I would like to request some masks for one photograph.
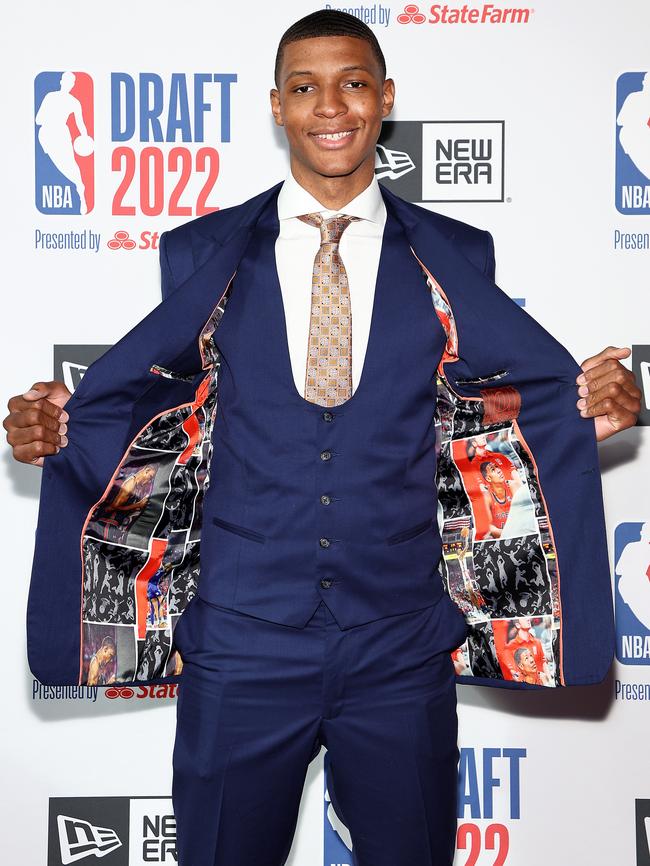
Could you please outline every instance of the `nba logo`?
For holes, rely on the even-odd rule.
[[[650,214],[650,72],[630,72],[620,75],[617,82],[616,125],[616,207],[619,212],[625,214]]]
[[[349,866],[352,862],[352,843],[350,834],[348,829],[339,816],[335,809],[335,795],[328,788],[328,782],[331,778],[331,772],[328,752],[324,753],[324,848],[323,852],[324,856],[323,860],[324,866]]]
[[[643,523],[620,523],[615,531],[616,587],[615,599],[616,617],[616,655],[619,662],[630,665],[650,665],[650,521]]]
[[[94,207],[94,145],[93,80],[87,73],[81,72],[41,72],[35,79],[35,202],[40,213],[64,215],[87,214]]]

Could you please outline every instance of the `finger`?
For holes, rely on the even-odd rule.
[[[597,435],[597,440],[600,441],[616,433],[635,426],[637,419],[636,415],[622,408],[621,410],[601,415],[596,418],[594,422],[596,427]]]
[[[631,353],[631,347],[620,347],[608,346],[599,353],[586,359],[582,362],[581,366],[583,373],[578,375],[576,379],[579,383],[583,382],[582,376],[589,370],[605,361],[612,359],[616,360],[628,357]]]
[[[50,430],[58,431],[60,427],[65,426],[66,422],[63,415],[57,415],[51,412],[48,407],[43,407],[33,404],[31,405],[27,404],[29,408],[12,412],[3,421],[3,427],[9,432],[16,430],[40,426]]]
[[[45,442],[60,446],[67,444],[67,425],[58,426],[53,429],[40,424],[38,424],[25,428],[18,427],[10,429],[6,437],[9,444],[13,447],[34,444],[38,442]]]
[[[13,458],[20,462],[27,463],[33,463],[40,466],[43,466],[43,457],[56,453],[60,450],[59,446],[53,444],[49,442],[36,442],[26,445],[20,445],[13,449]]]
[[[633,398],[625,392],[621,391],[614,396],[604,396],[590,405],[580,408],[580,414],[584,417],[596,417],[602,415],[608,416],[623,413],[629,413],[635,415],[635,424],[640,408],[640,401]]]
[[[595,395],[608,384],[613,382],[617,383],[626,391],[636,398],[642,398],[642,393],[637,385],[634,373],[621,365],[620,362],[609,360],[585,373],[586,383],[579,386],[578,391],[579,396]]]
[[[23,426],[44,422],[49,418],[54,425],[67,422],[69,418],[69,413],[46,398],[30,402],[19,395],[10,398],[7,405],[11,413],[3,419],[3,426],[7,429],[14,425]]]

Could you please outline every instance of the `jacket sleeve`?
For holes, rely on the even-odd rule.
[[[493,282],[495,281],[496,268],[494,240],[490,232],[486,231],[485,233],[486,237],[486,252],[485,263],[483,271],[486,277]]]
[[[162,299],[165,300],[174,290],[175,286],[168,255],[167,244],[168,232],[166,231],[161,234],[159,241],[159,255],[161,275],[161,291]]]

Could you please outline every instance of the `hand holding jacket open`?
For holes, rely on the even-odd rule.
[[[579,399],[576,403],[582,417],[594,417],[597,440],[601,441],[636,424],[641,405],[642,392],[638,386],[634,373],[623,366],[618,358],[627,358],[632,351],[627,347],[622,348],[609,346],[599,353],[586,359],[581,365],[584,372],[577,377]]]

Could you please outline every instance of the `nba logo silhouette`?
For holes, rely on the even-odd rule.
[[[650,214],[650,72],[630,72],[620,75],[617,81],[616,128],[616,207],[619,212],[625,214]]]
[[[35,202],[40,213],[63,215],[86,214],[92,210],[94,203],[94,147],[93,80],[86,72],[63,71],[59,72],[41,72],[35,79]]]
[[[323,866],[351,866],[353,860],[352,853],[353,843],[348,829],[335,809],[327,782],[332,773],[329,764],[329,754],[325,751],[324,760],[324,835]]]
[[[650,665],[650,521],[642,523],[623,523],[618,525],[615,532],[616,588],[615,598],[616,620],[616,655],[619,662],[630,665]]]

